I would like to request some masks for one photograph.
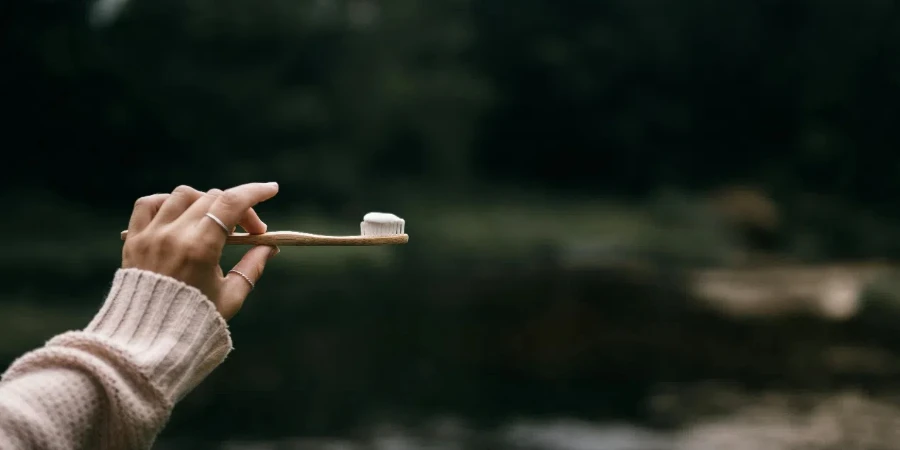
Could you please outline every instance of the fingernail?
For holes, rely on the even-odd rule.
[[[270,252],[269,258],[273,257],[278,254],[280,253],[280,248],[277,246],[273,246]]]
[[[267,184],[271,185],[277,188],[278,187],[278,183],[276,182],[268,182]]]

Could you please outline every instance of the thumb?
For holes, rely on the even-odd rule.
[[[241,308],[246,298],[262,276],[267,261],[281,251],[278,247],[268,246],[256,246],[246,252],[240,261],[226,274],[222,291],[220,298],[219,311],[227,321],[232,318]]]

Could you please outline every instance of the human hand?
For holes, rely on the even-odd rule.
[[[232,318],[240,309],[245,299],[254,286],[237,273],[223,274],[220,262],[227,235],[239,225],[250,234],[265,234],[267,227],[251,207],[276,195],[278,191],[278,183],[248,183],[224,191],[213,189],[205,193],[187,186],[179,186],[170,194],[157,194],[137,199],[128,227],[128,235],[123,248],[123,268],[136,268],[150,271],[177,279],[197,288],[212,301],[226,320]],[[245,274],[254,284],[258,281],[269,258],[278,253],[277,247],[257,246],[248,251],[234,267],[235,271]],[[206,215],[208,213],[219,219],[223,224]]]

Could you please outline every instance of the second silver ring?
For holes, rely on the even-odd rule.
[[[229,273],[234,273],[238,275],[244,279],[250,286],[251,287],[251,291],[255,289],[255,283],[245,274],[237,270],[231,269],[233,270],[229,270]]]

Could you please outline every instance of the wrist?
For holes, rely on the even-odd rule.
[[[116,272],[111,289],[101,309],[83,332],[125,353],[149,380],[172,404],[181,399],[223,362],[232,348],[232,343],[226,322],[217,311],[215,305],[197,289],[173,278],[140,269],[121,269]]]

